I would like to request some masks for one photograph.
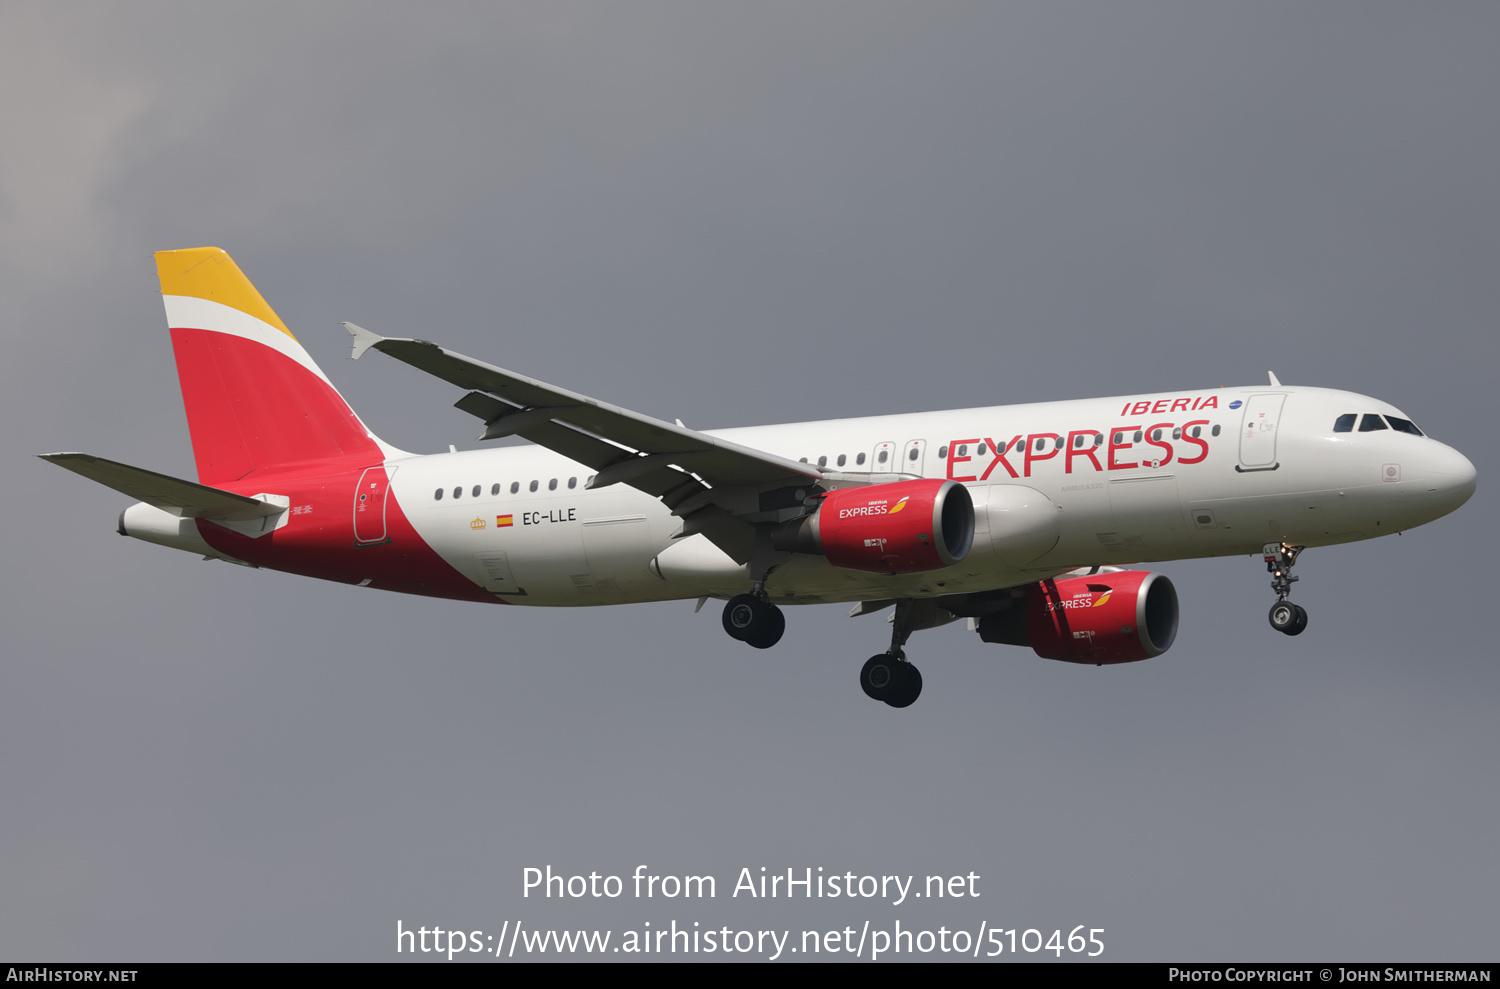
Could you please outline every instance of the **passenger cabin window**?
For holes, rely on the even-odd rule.
[[[826,467],[827,463],[827,455],[822,455],[824,456],[819,456],[817,464],[820,468],[822,467]]]
[[[1216,437],[1220,435],[1220,425],[1216,424],[1212,426],[1211,435]]]
[[[518,494],[520,487],[520,481],[512,482],[509,490],[511,494]]]
[[[843,467],[846,463],[846,455],[842,454],[837,456],[836,465],[839,467]]]
[[[576,488],[577,482],[576,476],[568,478],[568,483],[567,485],[570,490]]]
[[[537,492],[539,487],[539,480],[532,480],[529,485],[529,492]]]
[[[914,447],[910,451],[908,455],[909,460],[914,461],[918,459],[920,452],[919,448]],[[979,452],[983,453],[983,447],[981,447]]]
[[[960,457],[967,456],[967,444],[960,444],[957,448],[956,455]]]
[[[864,465],[866,458],[866,454],[862,452],[857,454],[856,461],[856,465]]]
[[[455,487],[453,490],[453,497],[456,499],[462,497],[462,487]]]
[[[1134,434],[1133,442],[1138,443],[1142,442],[1143,435],[1143,431],[1137,430]]]
[[[471,495],[476,498],[480,496],[481,492],[481,486],[476,484],[472,487]]]
[[[1357,417],[1356,414],[1351,413],[1338,416],[1333,427],[1333,432],[1338,433],[1346,433],[1352,431]]]
[[[501,483],[493,483],[491,490],[491,495],[496,496],[500,494],[501,490]]]
[[[1412,421],[1401,418],[1387,415],[1385,418],[1395,430],[1413,435],[1421,436],[1424,435]]]
[[[886,463],[888,458],[888,451],[884,450],[880,450],[878,458],[878,462],[882,464]]]
[[[556,491],[558,483],[558,479],[553,478],[548,481],[548,491]]]
[[[1384,430],[1388,428],[1386,424],[1379,415],[1373,414],[1364,414],[1361,419],[1358,431],[1363,432]]]
[[[939,459],[946,459],[948,451],[948,447],[945,445],[940,446],[938,453]]]
[[[435,490],[434,499],[438,501],[442,500],[444,492],[442,488]]]

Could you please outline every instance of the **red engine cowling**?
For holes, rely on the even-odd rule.
[[[894,575],[942,569],[965,559],[974,537],[974,513],[972,501],[965,486],[950,480],[924,479],[837,489],[824,496],[815,514],[792,524],[773,541],[781,548],[821,553],[836,567]]]
[[[1031,646],[1037,654],[1045,658],[1085,664],[1112,664],[1142,660],[1163,654],[1174,642],[1179,622],[1179,609],[1176,591],[1169,579],[1160,573],[1126,570],[1045,581],[1033,586],[1024,600],[1024,612],[999,613],[985,617],[980,623],[981,637],[988,641]]]

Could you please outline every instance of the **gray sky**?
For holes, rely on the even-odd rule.
[[[1492,4],[1081,4],[1077,3],[0,4],[0,306],[6,475],[0,737],[0,957],[69,960],[394,960],[395,924],[498,931],[505,920],[540,927],[859,928],[1104,928],[1105,960],[1492,959],[1497,900],[1497,668],[1485,569],[1496,556],[1493,429],[1476,413],[1495,382],[1500,158],[1500,9]],[[1476,462],[1480,491],[1458,514],[1396,538],[1308,552],[1299,569],[1309,631],[1287,640],[1267,627],[1268,581],[1258,558],[1172,563],[1184,624],[1168,655],[1119,669],[1056,664],[947,626],[912,638],[927,690],[903,713],[867,701],[856,685],[860,662],[886,645],[887,625],[834,607],[792,610],[779,647],[754,654],[685,602],[600,610],[497,608],[401,597],[211,563],[113,535],[123,498],[31,458],[75,448],[186,477],[194,470],[150,253],[213,243],[230,252],[375,431],[408,450],[474,446],[455,389],[378,356],[350,365],[340,319],[414,336],[695,428],[1253,383],[1265,376],[1378,395]],[[735,874],[762,866],[876,874],[980,874],[979,899],[907,902],[730,899]],[[521,869],[549,864],[561,872],[709,874],[721,884],[712,902],[522,899]]]

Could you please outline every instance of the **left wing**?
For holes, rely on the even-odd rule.
[[[768,521],[781,509],[801,508],[802,497],[794,489],[807,489],[827,472],[806,463],[785,458],[644,415],[469,358],[423,340],[383,337],[347,321],[343,324],[353,337],[353,359],[372,348],[470,391],[454,405],[486,422],[480,440],[516,435],[591,467],[597,472],[587,486],[594,489],[622,482],[656,497],[686,521],[680,536],[701,531],[739,562],[748,562],[753,551],[755,521]]]

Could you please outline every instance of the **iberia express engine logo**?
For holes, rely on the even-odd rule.
[[[840,519],[874,516],[889,515],[901,512],[906,507],[910,496],[903,496],[893,506],[882,500],[864,506],[840,509],[839,514]]]
[[[1111,597],[1112,589],[1101,594],[1097,599],[1093,599],[1091,592],[1081,592],[1070,599],[1057,601],[1048,601],[1047,606],[1048,611],[1094,608],[1104,606]]]

